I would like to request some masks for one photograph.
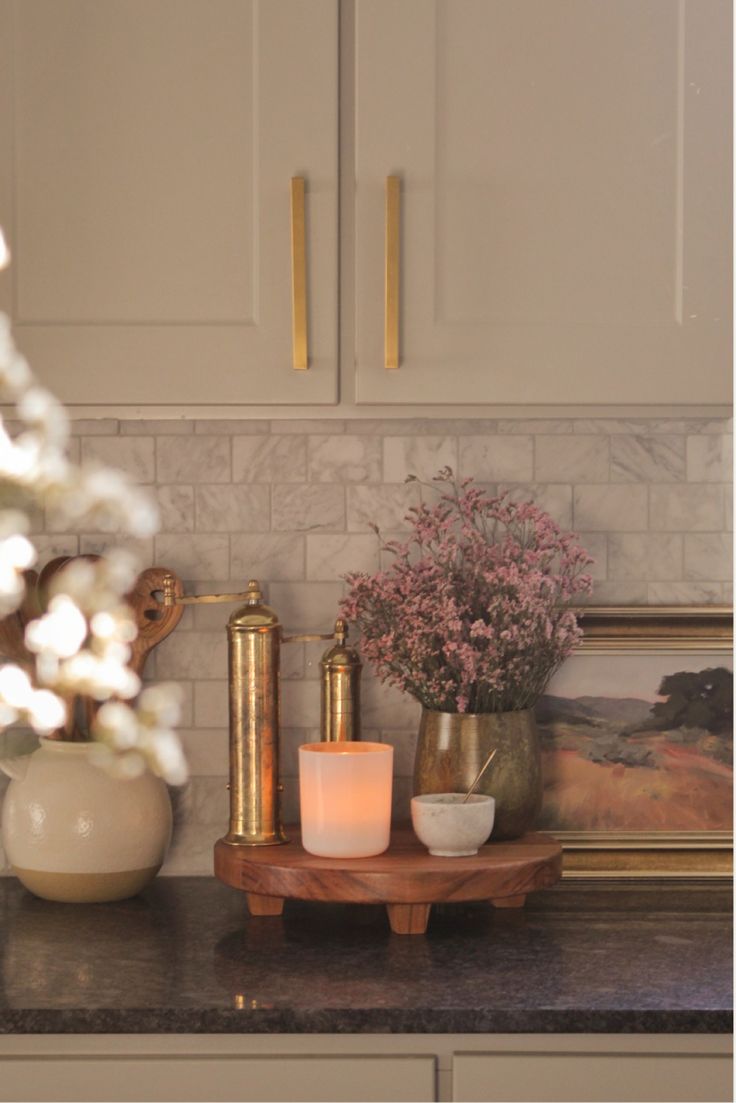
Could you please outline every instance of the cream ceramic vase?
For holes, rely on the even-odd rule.
[[[133,896],[155,877],[164,860],[172,829],[171,803],[165,784],[149,772],[132,779],[116,778],[90,760],[94,744],[42,739],[40,748],[27,757],[0,763],[11,778],[2,808],[2,843],[11,867],[25,887],[39,897],[56,901],[82,903],[118,900]]]

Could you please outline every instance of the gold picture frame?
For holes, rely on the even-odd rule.
[[[563,877],[570,879],[702,878],[725,879],[732,876],[733,833],[729,831],[629,832],[599,831],[555,831],[555,835],[563,844]],[[729,606],[682,607],[633,607],[587,607],[578,610],[584,637],[579,650],[613,654],[624,652],[733,652],[733,609]]]

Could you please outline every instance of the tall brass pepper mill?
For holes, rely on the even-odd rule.
[[[246,603],[232,614],[227,624],[228,647],[229,698],[230,822],[226,842],[252,845],[270,845],[288,841],[281,826],[279,810],[278,762],[279,742],[279,685],[281,626],[277,614],[263,602],[258,582],[252,579],[248,585]]]
[[[277,614],[263,600],[258,580],[249,580],[247,591],[239,593],[185,596],[176,595],[174,576],[165,576],[163,583],[162,605],[246,601],[230,617],[227,625],[229,686],[230,827],[223,842],[235,846],[273,845],[288,841],[281,823],[278,776],[279,740],[279,695],[280,649],[282,643],[338,639],[337,646],[328,651],[323,660],[323,738],[359,738],[359,691],[360,661],[356,652],[345,644],[346,628],[343,621],[337,621],[335,633],[285,636]],[[325,693],[329,704],[324,708]]]

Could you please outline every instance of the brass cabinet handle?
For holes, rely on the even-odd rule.
[[[385,369],[399,369],[399,360],[400,236],[400,177],[390,175],[386,180],[385,241]]]
[[[291,248],[292,270],[292,322],[293,368],[297,370],[308,370],[307,303],[306,288],[307,284],[305,230],[305,182],[303,177],[292,177],[291,182]]]

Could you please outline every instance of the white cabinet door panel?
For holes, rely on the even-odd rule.
[[[0,219],[9,235],[15,263],[3,278],[4,306],[15,320],[18,342],[44,380],[68,403],[165,403],[332,402],[336,401],[337,109],[337,0],[132,0],[4,0],[0,8],[0,38],[5,44],[9,90],[0,128],[4,188],[0,182]],[[291,357],[290,177],[306,176],[311,363],[309,372],[294,372]]]
[[[356,22],[356,281],[357,387],[359,402],[512,403],[717,403],[729,400],[730,4],[716,0],[358,0]],[[386,371],[383,358],[384,184],[389,173],[402,177],[400,370]]]
[[[694,1100],[722,1101],[731,1100],[732,1060],[726,1055],[655,1053],[628,1054],[622,1045],[622,1053],[540,1053],[456,1054],[453,1063],[453,1099],[467,1103],[474,1101],[512,1103],[607,1103],[690,1103]]]
[[[149,1101],[183,1103],[227,1101],[291,1103],[295,1100],[324,1102],[352,1100],[431,1103],[435,1098],[435,1058],[428,1055],[406,1056],[328,1056],[230,1057],[206,1057],[196,1053],[188,1057],[131,1057],[12,1059],[0,1060],[0,1100],[44,1101],[48,1100],[104,1103],[108,1101]]]

